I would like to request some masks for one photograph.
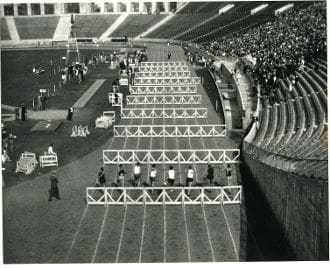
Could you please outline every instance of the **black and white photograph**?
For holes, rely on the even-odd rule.
[[[77,0],[0,0],[1,116],[1,179],[2,238],[0,250],[1,264],[131,264],[205,265],[254,264],[298,265],[306,261],[313,261],[310,265],[329,264],[328,128],[327,67],[327,1],[231,1]]]

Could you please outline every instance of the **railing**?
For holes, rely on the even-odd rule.
[[[130,89],[130,93],[133,94],[190,94],[197,93],[197,86],[195,85],[183,85],[177,86],[173,85],[169,86],[165,85],[167,86],[131,86]]]
[[[217,205],[240,204],[242,196],[242,186],[227,186],[223,187],[86,187],[86,199],[88,205],[144,205],[184,205]]]
[[[112,150],[103,150],[103,164],[133,164],[137,162],[141,164],[212,164],[216,164],[229,163],[233,164],[239,162],[240,150],[238,149],[200,149],[164,150],[151,149],[131,150]]]
[[[121,110],[121,118],[123,119],[140,118],[207,118],[207,108],[139,108],[126,108]]]
[[[226,137],[226,125],[128,125],[114,125],[114,137]]]
[[[201,95],[131,95],[126,97],[126,103],[129,104],[135,104],[139,105],[146,104],[162,104],[166,105],[179,104],[201,104]]]

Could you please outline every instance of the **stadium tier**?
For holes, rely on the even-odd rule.
[[[137,15],[135,14],[131,14],[133,15],[129,15],[111,35],[111,36],[116,37],[122,37],[126,36],[131,38],[139,36],[142,33],[148,29],[152,26],[160,21],[168,15],[166,15],[160,14],[162,15],[151,15],[141,14]]]
[[[77,37],[94,38],[99,38],[116,20],[120,15],[116,14],[110,14],[106,15],[76,15],[75,18],[76,35]]]
[[[1,18],[1,40],[11,40],[11,38],[7,23],[5,18]]]
[[[59,21],[59,16],[49,16],[45,17],[15,17],[14,19],[17,31],[20,39],[50,39],[52,38],[56,28]]]
[[[214,14],[218,13],[218,10],[225,5],[229,4],[231,2],[222,3],[224,2],[208,2],[204,1],[206,2],[190,2],[177,12],[177,14],[199,14],[201,13]]]

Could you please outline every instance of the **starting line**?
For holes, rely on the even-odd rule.
[[[141,66],[140,68],[139,66],[139,71],[142,72],[148,72],[171,71],[188,71],[189,69],[189,67],[187,66]]]
[[[242,186],[226,186],[224,187],[86,187],[86,199],[88,205],[148,205],[208,205],[233,204],[241,204]],[[187,193],[189,191],[189,196]]]
[[[133,108],[129,109],[125,108],[127,109],[122,109],[121,114],[121,118],[123,119],[150,118],[207,118],[207,108]]]
[[[197,87],[196,85],[192,85],[170,86],[166,85],[164,86],[131,86],[130,89],[130,93],[133,94],[192,94],[197,93]]]
[[[226,125],[127,125],[114,125],[114,137],[226,137]]]
[[[144,77],[142,78],[134,78],[134,85],[194,85],[202,83],[200,77],[160,77],[162,78],[156,77]]]
[[[127,104],[138,104],[136,105],[145,104],[163,104],[167,105],[174,104],[201,104],[201,95],[130,95],[126,97],[126,100]]]
[[[240,150],[238,149],[199,149],[165,150],[152,149],[146,150],[147,149],[133,150],[107,150],[103,150],[103,164],[134,164],[138,162],[141,164],[217,164],[230,163],[234,164],[239,162]]]
[[[135,78],[152,77],[190,77],[190,71],[176,71],[178,70],[170,71],[165,71],[161,70],[163,71],[148,72],[144,72],[140,71],[135,73]]]

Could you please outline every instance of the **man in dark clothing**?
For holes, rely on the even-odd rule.
[[[103,165],[100,169],[99,173],[98,174],[98,182],[99,186],[103,186],[101,187],[105,186],[106,181],[104,169]]]
[[[67,120],[70,121],[72,120],[73,112],[73,107],[70,107],[68,110]]]
[[[171,52],[168,52],[168,60],[170,60],[171,56]]]
[[[214,169],[211,164],[208,164],[207,174],[206,178],[209,182],[210,187],[211,186],[213,182],[214,176]]]
[[[24,104],[23,104],[21,108],[21,120],[24,121],[26,120],[26,108]]]
[[[58,201],[60,199],[59,194],[58,184],[59,182],[56,176],[56,171],[52,171],[52,176],[51,174],[50,181],[51,183],[49,193],[49,197],[48,201],[51,201],[54,196]]]

